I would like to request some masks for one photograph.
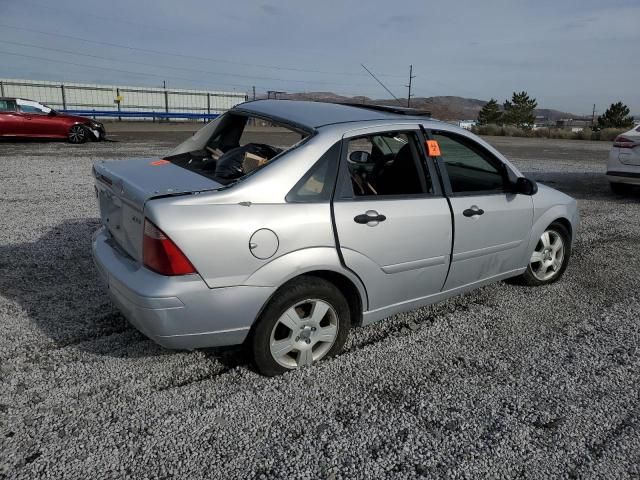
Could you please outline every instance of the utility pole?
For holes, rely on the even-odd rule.
[[[412,96],[411,91],[412,83],[412,79],[416,77],[412,75],[412,65],[410,65],[409,78],[409,83],[405,86],[408,88],[407,107],[410,107],[410,101]]]
[[[253,93],[253,100],[255,100],[256,99],[255,86],[252,87]]]
[[[163,80],[163,89],[166,89],[166,82],[167,81]]]
[[[595,112],[596,106],[594,103],[593,107],[592,116],[591,126],[593,127],[595,124]]]

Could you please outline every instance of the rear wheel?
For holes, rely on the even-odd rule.
[[[565,226],[556,222],[547,227],[539,239],[532,254],[526,271],[518,278],[522,283],[532,286],[537,286],[549,284],[555,282],[562,276],[568,265],[571,251],[570,235]]]
[[[80,125],[75,125],[70,128],[68,135],[68,139],[70,143],[75,144],[81,144],[86,142],[88,138],[88,131],[84,126]]]
[[[266,307],[258,322],[251,338],[251,348],[257,369],[264,375],[272,376],[315,363],[325,358],[333,356],[341,350],[346,340],[350,326],[350,313],[347,301],[334,285],[318,277],[301,277],[282,288]]]

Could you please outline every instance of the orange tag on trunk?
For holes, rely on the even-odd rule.
[[[158,166],[170,163],[168,160],[162,159],[163,160],[159,160],[151,162],[150,161],[150,165],[154,166]]]
[[[437,157],[441,155],[440,148],[438,142],[435,140],[427,140],[426,143],[428,154],[431,157]]]

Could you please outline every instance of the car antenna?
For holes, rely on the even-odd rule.
[[[400,106],[403,106],[402,102],[378,79],[364,64],[360,64],[382,87],[397,101]]]

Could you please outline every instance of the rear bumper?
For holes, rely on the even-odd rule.
[[[621,149],[613,146],[610,151],[607,168],[606,176],[610,183],[621,183],[635,185],[640,185],[640,165],[634,165],[626,161],[624,162],[621,161]],[[628,155],[624,155],[625,159]]]
[[[640,185],[640,167],[635,167],[635,171],[607,171],[606,175],[609,182],[614,183],[622,183],[634,185]]]
[[[275,289],[269,287],[239,286],[210,289],[198,275],[190,275],[170,277],[157,274],[141,266],[135,261],[119,251],[103,227],[94,234],[92,244],[93,259],[102,279],[106,283],[111,299],[130,322],[145,335],[165,348],[188,349],[239,344],[243,342],[260,310]]]

